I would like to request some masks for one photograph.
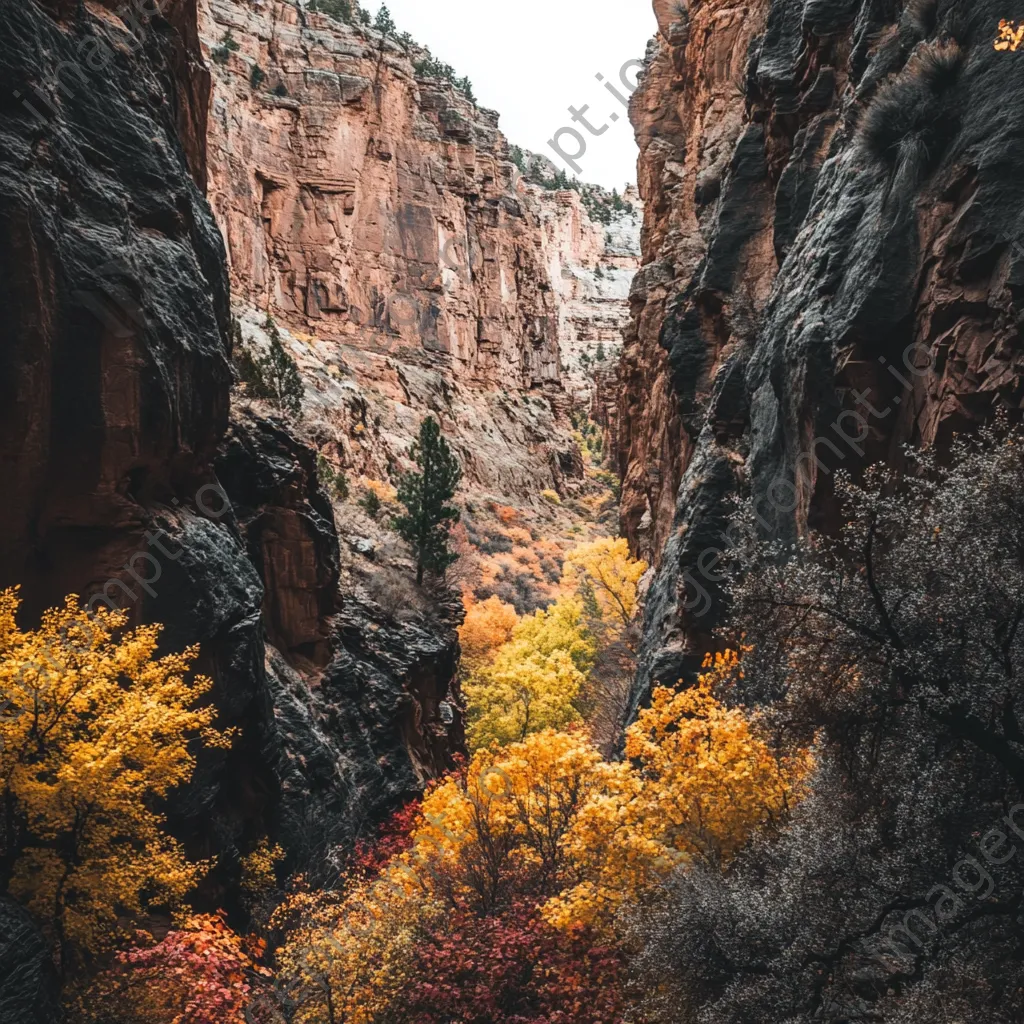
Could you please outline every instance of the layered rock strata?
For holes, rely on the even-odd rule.
[[[404,458],[420,417],[428,411],[439,416],[464,465],[466,486],[509,500],[534,500],[546,488],[565,492],[573,444],[566,413],[571,403],[589,401],[589,370],[580,357],[615,348],[626,317],[626,296],[635,266],[638,211],[606,226],[592,222],[576,190],[552,190],[526,180],[513,164],[495,112],[483,109],[452,85],[423,74],[424,50],[281,0],[203,0],[203,35],[215,79],[208,139],[212,204],[227,243],[232,287],[246,343],[261,344],[259,328],[268,313],[287,331],[289,344],[305,374],[323,439],[336,439],[340,466],[351,472],[384,480]]]

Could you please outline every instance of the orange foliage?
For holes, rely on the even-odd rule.
[[[246,941],[229,927],[223,910],[214,915],[196,915],[187,919],[182,928],[170,931],[155,945],[147,932],[138,933],[141,944],[117,956],[117,966],[101,975],[80,1001],[83,1019],[109,1019],[109,1009],[117,1004],[120,1017],[144,1024],[246,1024],[245,1009],[260,978],[268,978],[271,972],[254,962],[266,949],[263,940]]]
[[[520,511],[514,508],[493,502],[489,504],[491,510],[503,524],[508,525],[517,524],[520,520]]]
[[[1024,40],[1024,21],[1018,26],[1011,21],[1001,20],[999,24],[999,33],[993,48],[998,51],[1005,51],[1016,52]]]
[[[514,607],[502,601],[495,595],[480,603],[471,596],[464,597],[465,619],[459,630],[463,666],[470,672],[476,671],[489,661],[497,649],[509,641],[518,618]]]

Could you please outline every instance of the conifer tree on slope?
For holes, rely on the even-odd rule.
[[[440,574],[458,558],[449,549],[449,529],[460,517],[459,509],[450,504],[462,475],[460,466],[450,447],[441,434],[439,425],[433,417],[427,417],[422,423],[417,441],[413,443],[411,454],[419,469],[405,474],[398,487],[398,499],[405,507],[406,513],[394,518],[394,528],[411,547],[417,563],[417,583],[422,584],[425,570]]]

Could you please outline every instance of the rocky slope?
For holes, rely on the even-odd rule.
[[[348,473],[385,481],[404,460],[419,419],[428,411],[438,415],[463,460],[467,488],[508,501],[534,502],[545,488],[564,494],[580,481],[567,410],[590,402],[589,361],[603,342],[609,359],[627,315],[625,301],[637,258],[638,210],[595,225],[575,190],[545,188],[517,172],[494,112],[481,108],[453,85],[423,73],[424,49],[282,0],[202,0],[202,33],[215,79],[208,138],[211,202],[227,243],[232,289],[246,344],[263,345],[262,323],[270,313],[282,328],[307,380],[306,429]]]
[[[642,151],[639,186],[646,206],[641,267],[632,290],[633,321],[624,353],[618,422],[624,527],[634,547],[660,564],[649,596],[637,700],[642,700],[652,680],[687,677],[699,662],[723,607],[714,563],[736,495],[752,495],[763,534],[783,541],[833,521],[832,484],[835,472],[882,459],[898,465],[903,444],[944,444],[954,432],[1021,403],[1022,221],[1013,195],[1023,146],[1019,55],[993,48],[1000,20],[1022,12],[995,0],[908,0],[763,0],[739,6],[726,0],[656,1],[659,30],[631,110]]]

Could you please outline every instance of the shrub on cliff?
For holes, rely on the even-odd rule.
[[[335,469],[323,455],[318,455],[317,466],[320,483],[329,496],[340,501],[345,501],[349,497],[350,491],[348,480],[344,469]]]
[[[1020,898],[1024,869],[1024,433],[985,433],[982,442],[962,441],[942,457],[917,455],[908,478],[871,471],[862,484],[837,480],[837,508],[847,523],[837,538],[812,537],[795,549],[741,543],[733,629],[751,648],[730,699],[758,705],[767,732],[815,744],[818,765],[807,799],[777,841],[748,848],[726,875],[697,866],[637,912],[634,936],[648,980],[658,982],[674,1017],[718,1024],[754,1021],[871,1020],[918,1024],[975,1020],[1007,1022],[1024,1019],[1024,974],[1020,958]]]
[[[308,8],[313,13],[323,13],[335,19],[352,25],[354,21],[352,0],[310,0]]]
[[[449,504],[462,477],[461,467],[443,436],[436,420],[428,416],[422,423],[417,441],[413,443],[411,454],[419,469],[403,475],[398,490],[398,499],[405,506],[406,514],[395,517],[394,526],[399,535],[411,546],[417,567],[417,583],[422,584],[425,571],[440,575],[459,557],[450,551],[449,530],[460,518],[459,509]]]
[[[233,357],[241,379],[251,397],[268,401],[282,412],[296,416],[300,411],[304,388],[296,361],[284,350],[279,331],[273,318],[268,316],[265,325],[270,341],[269,351],[263,356],[254,356],[242,342],[240,326],[236,322],[233,327],[234,337]]]
[[[234,38],[230,29],[224,33],[219,45],[211,50],[211,58],[218,63],[222,64],[226,64],[232,52],[236,52],[240,49],[240,45]]]

